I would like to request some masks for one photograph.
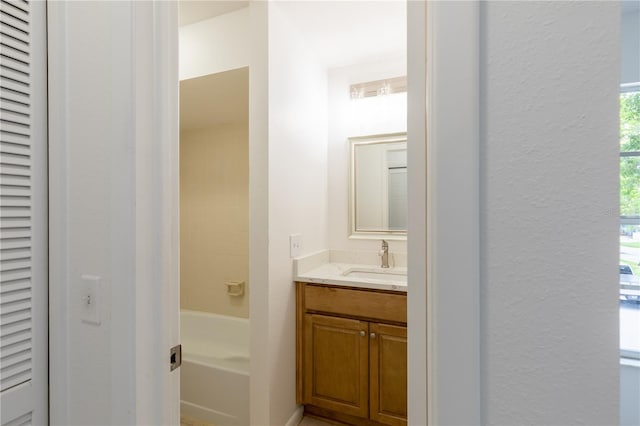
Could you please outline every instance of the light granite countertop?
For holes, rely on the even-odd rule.
[[[296,259],[294,263],[294,277],[295,281],[372,289],[396,291],[407,291],[407,283],[406,278],[407,270],[406,266],[393,266],[389,268],[382,268],[378,265],[367,263],[353,263],[337,262],[331,260],[343,260],[343,256],[332,256],[327,250],[302,258]]]

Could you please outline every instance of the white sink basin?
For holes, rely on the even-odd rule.
[[[371,279],[396,282],[401,282],[406,284],[407,278],[406,270],[379,268],[350,268],[345,270],[342,275],[348,277],[366,279]]]

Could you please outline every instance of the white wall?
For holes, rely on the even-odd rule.
[[[640,10],[626,12],[622,14],[621,27],[622,52],[621,69],[621,83],[634,83],[640,81]]]
[[[618,169],[617,114],[620,54],[620,12],[618,2],[481,2],[481,95],[480,218],[481,240],[481,357],[483,424],[618,424],[619,383],[617,241],[618,214],[617,173]]]
[[[329,193],[329,244],[331,249],[342,250],[379,250],[380,240],[348,240],[349,231],[348,216],[349,176],[350,158],[349,137],[403,132],[407,132],[407,94],[403,93],[380,97],[375,97],[351,100],[349,86],[353,84],[406,75],[406,58],[399,56],[384,61],[328,70],[329,110],[329,161],[328,165]],[[390,251],[406,252],[406,241],[390,241]]]
[[[178,205],[173,196],[178,177],[170,159],[178,157],[178,129],[172,117],[177,117],[177,7],[174,3],[128,2],[50,2],[48,6],[50,102],[50,240],[50,292],[53,296],[50,308],[50,401],[51,425],[176,424],[179,418],[179,371],[168,373],[168,349],[178,343]],[[100,325],[82,322],[82,274],[100,276],[102,280],[95,302],[100,313]]]
[[[179,70],[180,80],[188,79],[244,67],[249,65],[251,52],[251,33],[249,8],[244,8],[226,14],[180,27],[179,32]]]
[[[294,31],[295,14],[290,12],[284,3],[269,3],[269,12],[269,115],[268,144],[269,244],[268,325],[252,322],[252,327],[259,327],[269,336],[267,348],[255,348],[255,353],[267,351],[268,358],[269,390],[268,418],[252,419],[253,424],[285,424],[295,410],[295,297],[292,262],[289,256],[289,234],[301,233],[302,255],[328,248],[327,233],[327,87],[326,72],[304,40]]]

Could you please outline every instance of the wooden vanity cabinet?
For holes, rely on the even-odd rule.
[[[305,411],[349,424],[366,425],[407,425],[407,356],[406,293],[383,291],[304,283],[296,283],[297,291],[297,402],[305,405]]]
[[[304,326],[304,402],[355,416],[368,417],[369,383],[369,358],[368,323],[363,321],[305,313]]]
[[[370,326],[370,332],[375,338],[370,339],[370,418],[380,423],[392,425],[407,425],[407,327],[395,326],[373,322]]]

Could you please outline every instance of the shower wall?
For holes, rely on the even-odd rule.
[[[181,242],[181,308],[232,316],[249,318],[248,276],[248,180],[249,176],[248,159],[248,127],[246,123],[237,123],[182,131],[180,138]],[[225,284],[227,280],[247,282],[244,296],[228,296]]]

